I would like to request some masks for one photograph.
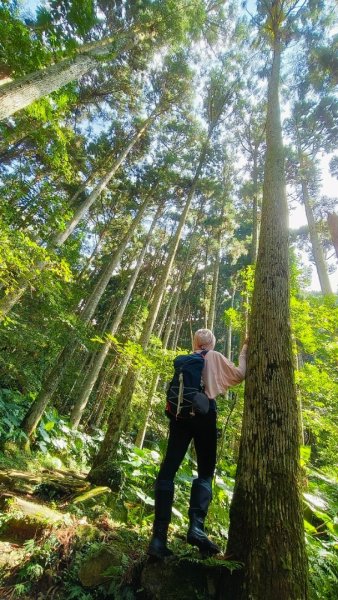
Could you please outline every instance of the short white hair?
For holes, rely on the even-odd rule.
[[[208,329],[200,329],[195,332],[194,336],[193,343],[194,350],[213,350],[215,346],[216,339],[212,331]]]

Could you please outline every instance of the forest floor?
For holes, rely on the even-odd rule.
[[[93,486],[87,482],[85,473],[53,468],[47,469],[29,461],[19,461],[14,468],[10,468],[8,458],[0,454],[0,599],[47,600],[85,600],[111,598],[118,600],[146,599],[225,598],[219,589],[231,566],[222,556],[202,561],[196,549],[189,548],[181,540],[182,550],[172,559],[167,559],[164,563],[152,562],[147,558],[146,551],[150,531],[128,521],[128,511],[131,507],[120,499],[119,494],[106,487]]]
[[[107,597],[106,592],[122,585],[127,588],[130,578],[135,578],[135,567],[145,559],[146,539],[141,540],[139,531],[125,525],[126,509],[118,500],[111,488],[91,486],[85,479],[85,473],[55,469],[26,470],[4,468],[0,460],[0,598],[73,598],[80,599]],[[85,592],[95,589],[94,595]]]

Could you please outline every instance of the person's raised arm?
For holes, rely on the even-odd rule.
[[[213,370],[216,378],[224,390],[231,386],[239,384],[244,380],[246,372],[246,360],[248,343],[246,339],[239,356],[239,364],[237,366],[221,354],[215,351]]]

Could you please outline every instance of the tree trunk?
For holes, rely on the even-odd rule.
[[[252,233],[251,256],[251,263],[254,264],[256,263],[258,248],[258,148],[255,144],[253,159],[253,183],[254,187],[253,194],[252,222]]]
[[[123,253],[141,221],[148,206],[150,201],[149,196],[143,203],[125,235],[122,239],[117,249],[106,266],[102,270],[98,279],[81,312],[81,319],[87,324],[93,316],[98,305],[105,291],[115,269],[118,265]]]
[[[77,345],[77,339],[67,344],[60,353],[53,367],[44,380],[41,390],[28,411],[21,424],[22,430],[30,437],[34,432],[47,406],[50,399],[56,390],[69,361],[75,352]],[[80,314],[80,318],[86,325],[90,321],[110,279],[111,274],[116,267],[128,243],[141,219],[150,199],[146,199],[123,239],[120,245],[107,266],[103,271],[93,291]]]
[[[88,475],[89,481],[98,484],[107,483],[110,478],[111,466],[116,459],[116,455],[121,435],[127,421],[133,394],[137,380],[138,374],[133,367],[130,367],[122,383],[121,390],[116,402],[113,413],[109,419],[107,431],[103,442],[98,453],[93,462],[91,470]],[[147,349],[161,304],[170,272],[174,261],[181,236],[196,188],[199,177],[202,169],[208,146],[209,136],[201,151],[199,161],[176,232],[171,244],[169,254],[159,280],[156,285],[148,315],[141,334],[139,342],[145,351]]]
[[[303,157],[300,149],[298,147],[298,153],[301,171],[301,179],[302,195],[308,224],[312,250],[316,268],[320,284],[321,290],[324,295],[332,294],[332,291],[329,279],[322,249],[317,230],[316,224],[313,213],[307,180],[305,176],[305,166]]]
[[[171,305],[173,297],[173,288],[171,288],[171,292],[169,294],[168,300],[166,304],[165,309],[162,316],[157,332],[157,336],[160,338],[162,336],[163,330],[166,325],[168,315]]]
[[[149,422],[150,417],[153,398],[157,388],[160,377],[157,373],[153,374],[148,394],[146,404],[144,408],[143,415],[143,421],[139,429],[135,442],[135,446],[139,448],[143,448],[144,441]]]
[[[227,334],[226,350],[227,352],[227,358],[232,361],[232,324],[230,320],[228,327]],[[234,287],[232,292],[231,301],[231,308],[234,308],[234,303],[236,291],[236,288]]]
[[[20,426],[20,427],[26,434],[30,438],[34,432],[46,408],[51,397],[57,389],[59,382],[66,368],[68,363],[75,351],[77,345],[66,345],[59,354],[53,367],[46,378],[44,382],[41,390],[27,412]],[[29,446],[29,440],[26,444],[27,449]]]
[[[279,40],[275,38],[273,63],[268,86],[267,143],[264,177],[262,220],[254,290],[242,433],[234,494],[230,511],[230,525],[227,555],[244,563],[244,579],[238,594],[239,600],[304,600],[308,599],[307,570],[302,513],[299,486],[299,446],[300,436],[299,413],[294,382],[289,303],[288,232],[288,219],[285,189],[284,161],[279,104],[279,81],[281,48]]]
[[[171,345],[171,350],[176,350],[178,343],[179,338],[182,327],[186,309],[186,303],[179,314],[177,322],[175,329],[175,331]]]
[[[28,106],[33,102],[61,88],[72,81],[77,80],[89,71],[95,69],[100,64],[96,56],[107,54],[111,50],[113,42],[115,38],[111,37],[80,47],[74,57],[62,59],[57,63],[35,72],[24,76],[12,82],[6,84],[0,87],[0,120],[7,118],[18,111]],[[124,42],[121,43],[118,51],[113,58],[115,58],[122,52],[134,46],[137,41],[137,36],[130,33],[124,36]]]
[[[101,371],[96,383],[96,388],[92,404],[92,410],[88,411],[87,419],[84,422],[84,426],[91,429],[99,427],[107,404],[107,401],[117,381],[119,374],[119,355],[114,355]]]
[[[94,484],[109,483],[116,458],[116,453],[122,432],[128,417],[130,403],[132,394],[137,381],[137,372],[130,368],[123,380],[120,392],[112,409],[107,422],[107,431],[98,453],[94,459],[92,466],[87,478]]]
[[[103,243],[108,236],[109,231],[108,230],[108,224],[101,232],[98,237],[98,240],[89,257],[85,260],[85,264],[83,266],[76,279],[79,283],[88,272],[91,265],[97,256],[102,247]]]
[[[337,258],[338,258],[338,215],[335,213],[329,213],[327,219],[328,225],[333,245],[334,246]]]
[[[217,295],[220,263],[221,234],[221,230],[217,236],[216,243],[216,247],[214,260],[213,275],[211,294],[207,325],[207,328],[211,330],[213,329],[215,316]]]
[[[0,120],[4,120],[13,114],[54,91],[57,90],[72,81],[80,79],[85,73],[96,68],[98,63],[97,59],[88,55],[77,55],[73,58],[65,59],[56,64],[52,65],[32,74],[27,75],[7,84],[0,88]]]
[[[75,213],[63,231],[59,233],[51,239],[50,244],[53,246],[60,246],[67,240],[83,217],[102,192],[107,186],[117,171],[124,160],[155,118],[154,112],[145,122],[136,134],[132,138],[127,146],[113,164],[107,173],[99,181],[86,199],[78,207]]]
[[[70,418],[70,421],[73,428],[77,428],[81,419],[84,410],[88,402],[91,393],[99,375],[112,344],[112,340],[108,339],[106,341],[96,353],[92,364],[80,388],[77,400],[73,407]],[[155,215],[148,233],[142,250],[137,261],[134,271],[122,300],[111,324],[106,334],[113,336],[117,331],[122,319],[140,271],[147,249],[150,240],[159,217],[163,209],[163,205],[160,205]]]
[[[78,208],[64,231],[60,232],[49,241],[52,246],[61,246],[66,241],[89,208],[99,196],[112,178],[127,155],[146,130],[155,117],[154,114],[146,120],[142,128],[137,132],[121,155],[117,158],[109,172],[104,176],[94,188],[87,198]],[[17,289],[7,294],[0,301],[0,318],[4,318],[19,301],[29,286],[29,282],[25,281],[20,281]],[[36,271],[42,271],[45,267],[45,262],[40,262],[34,266]],[[111,276],[109,274],[108,282]],[[81,189],[84,188],[82,184]]]
[[[167,348],[171,332],[177,309],[178,302],[179,302],[182,289],[182,277],[175,292],[175,293],[172,297],[173,299],[170,314],[166,328],[164,333],[163,342],[163,348]]]

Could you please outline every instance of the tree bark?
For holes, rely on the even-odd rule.
[[[19,79],[9,83],[0,88],[0,120],[4,120],[18,111],[28,106],[35,101],[38,100],[72,81],[80,79],[87,72],[95,68],[98,63],[97,59],[88,55],[78,55],[70,59],[65,59],[40,71],[25,76]]]
[[[271,75],[269,79],[266,141],[267,145],[264,175],[262,221],[254,290],[242,434],[234,494],[230,511],[230,525],[227,555],[244,563],[244,578],[238,594],[239,600],[304,600],[308,599],[307,570],[302,513],[299,486],[299,449],[300,433],[299,412],[294,381],[289,301],[288,236],[288,222],[279,101],[279,88],[281,45],[276,35]]]
[[[230,320],[228,327],[227,334],[227,341],[226,345],[227,357],[230,361],[232,358],[232,324]],[[236,288],[234,287],[232,292],[231,299],[231,308],[235,307],[234,306],[234,303],[236,291]]]
[[[1,86],[0,91],[0,120],[7,118],[22,109],[28,106],[33,102],[59,89],[72,81],[77,80],[89,71],[94,69],[100,64],[96,56],[104,55],[111,51],[114,38],[107,38],[84,46],[78,49],[78,53],[74,57],[62,59],[57,63],[35,72],[24,76],[14,81]],[[136,36],[126,34],[124,40],[114,58],[120,53],[133,46],[137,40]]]
[[[256,144],[254,148],[253,159],[253,173],[252,171],[254,188],[253,193],[252,221],[252,226],[253,230],[252,234],[251,255],[251,263],[254,264],[256,263],[258,248],[258,148]]]
[[[135,446],[139,448],[143,448],[144,441],[149,422],[150,417],[153,398],[157,388],[160,377],[157,373],[153,374],[148,394],[146,404],[144,408],[144,413],[143,421],[139,429],[135,442]]]
[[[213,276],[211,294],[209,311],[208,315],[207,328],[211,330],[213,329],[215,316],[217,295],[220,263],[221,236],[221,231],[219,231],[217,236],[216,243],[216,247],[214,259]]]
[[[334,246],[337,258],[338,258],[338,215],[334,213],[329,213],[328,216],[327,220],[332,242]]]
[[[305,175],[305,167],[304,160],[300,148],[298,148],[298,154],[300,163],[302,195],[307,219],[312,250],[321,289],[323,295],[327,295],[332,294],[332,290],[329,279],[327,269],[324,258],[323,252],[319,238],[316,224],[312,208],[307,179]]]

